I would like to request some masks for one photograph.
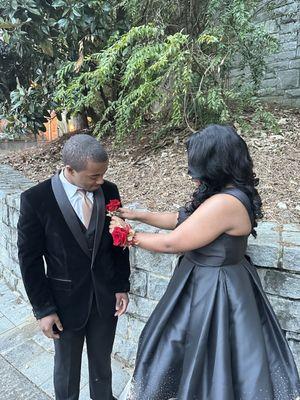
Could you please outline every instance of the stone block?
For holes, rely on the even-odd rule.
[[[37,387],[34,383],[30,382],[27,378],[8,363],[5,359],[1,357],[0,360],[0,368],[1,372],[0,379],[0,398],[3,400],[49,400],[48,395]]]
[[[2,220],[3,224],[7,225],[8,227],[10,222],[9,219],[9,206],[8,208],[7,204],[4,204],[3,208],[2,209]]]
[[[16,263],[18,264],[18,249],[16,243],[14,243],[10,241],[8,241],[7,246],[8,254],[10,259]]]
[[[280,50],[283,51],[292,51],[296,49],[297,47],[297,40],[295,40],[289,41],[287,40],[283,42],[280,45]]]
[[[265,87],[267,88],[262,87],[262,88],[258,90],[258,94],[261,100],[262,98],[266,99],[266,101],[269,101],[270,97],[275,95],[278,94],[278,91],[276,87],[275,86],[273,87]]]
[[[16,191],[16,193],[10,194],[9,193],[6,197],[6,201],[8,205],[12,208],[16,209],[18,212],[20,209],[20,196],[22,192],[20,191]]]
[[[292,339],[296,341],[299,341],[300,343],[300,333],[291,332],[287,331],[286,334],[286,338],[288,339]]]
[[[6,332],[1,335],[0,348],[0,353],[2,356],[5,352],[5,354],[11,350],[11,349],[16,348],[23,343],[31,338],[34,333],[34,332],[38,331],[39,328],[37,327],[36,322],[32,322],[34,323],[26,324],[26,325],[15,328]]]
[[[33,333],[32,340],[48,352],[54,354],[54,343],[52,339],[50,339],[43,334],[41,330],[38,330],[34,335]],[[37,325],[37,322],[36,323]]]
[[[272,55],[268,56],[268,61],[270,61],[270,60],[275,62],[280,61],[284,61],[288,60],[295,59],[297,54],[297,50],[295,48],[294,50],[284,51],[280,51]]]
[[[280,17],[282,16],[287,17],[291,17],[292,15],[297,13],[298,9],[298,3],[296,2],[292,2],[287,4],[282,5],[282,3],[280,4],[278,4],[278,6],[273,8],[272,13],[273,16],[274,14],[274,17]]]
[[[263,77],[263,83],[266,79],[266,81],[272,79],[276,78],[276,75],[274,71],[270,72],[266,72]]]
[[[150,273],[148,276],[148,286],[147,297],[151,299],[158,300],[160,300],[163,295],[164,294],[169,283],[169,278],[164,277],[156,275]]]
[[[291,223],[289,224],[284,224],[283,227],[283,232],[300,232],[300,224],[298,223]],[[297,244],[300,245],[300,243]]]
[[[16,259],[11,259],[9,265],[8,264],[7,268],[10,272],[14,274],[18,281],[22,279],[19,264],[14,260]]]
[[[118,398],[122,392],[130,378],[132,374],[132,370],[130,368],[126,367],[121,363],[117,360],[113,359],[112,362],[112,382],[113,392],[114,396]]]
[[[37,355],[35,358],[30,361],[23,367],[19,368],[20,372],[21,372],[32,382],[39,386],[51,378],[53,374],[54,360],[53,354],[51,354],[44,350],[42,354]]]
[[[9,206],[10,223],[10,227],[14,228],[16,230],[19,217],[19,213],[16,209]]]
[[[9,309],[9,314],[5,314],[12,322],[16,326],[18,326],[22,324],[34,321],[34,317],[33,315],[31,306],[27,303],[20,307],[19,305],[15,304],[11,304],[10,308]]]
[[[292,299],[300,299],[300,275],[281,271],[273,269],[266,270],[260,270],[259,273],[262,283],[264,289],[267,293],[284,297]]]
[[[0,246],[0,261],[3,266],[6,267],[8,266],[11,260],[9,256],[9,249],[7,248],[8,246],[8,241],[4,242],[6,243],[1,243]]]
[[[300,88],[296,88],[298,89],[293,89],[287,90],[285,91],[285,95],[287,95],[290,99],[291,97],[291,102],[290,104],[295,107],[299,106],[300,92]],[[298,103],[297,101],[298,99]]]
[[[269,33],[274,33],[279,32],[279,26],[275,20],[266,20],[264,24],[264,29]]]
[[[285,24],[284,26],[289,28],[290,29],[289,32],[285,32],[281,30],[278,40],[279,44],[291,42],[297,41],[297,30],[294,30],[294,32],[291,28],[292,24]]]
[[[300,271],[300,231],[291,231],[289,227],[284,226],[284,229],[282,233],[283,249],[282,265],[284,269]]]
[[[32,313],[31,308],[28,303],[23,300],[20,296],[18,296],[16,292],[9,292],[14,296],[9,298],[5,292],[1,297],[1,308],[1,313],[5,316],[15,325],[19,325],[26,321],[32,317]]]
[[[276,223],[268,222],[262,222],[258,224],[257,231],[257,237],[256,239],[251,236],[248,243],[247,253],[251,258],[254,264],[258,266],[264,267],[277,268],[280,260],[281,254],[280,233],[278,229],[278,225]]]
[[[272,295],[268,295],[268,297],[278,318],[281,325],[282,329],[293,332],[300,333],[300,302],[296,302],[291,300],[279,297]]]
[[[16,287],[15,285],[16,290],[20,296],[24,301],[29,302],[26,291],[25,290],[24,284],[22,279],[17,279]]]
[[[292,69],[284,71],[279,71],[277,76],[278,80],[279,86],[282,89],[291,89],[298,88],[299,86],[299,70],[295,69],[291,70]]]
[[[274,60],[274,54],[271,59],[271,56],[267,56],[266,59],[267,64],[266,65],[266,72],[269,73],[277,74],[279,70],[285,70],[289,68],[288,65],[287,60],[276,60],[276,57]]]
[[[131,266],[134,266],[135,264],[135,258],[136,248],[133,247],[129,249],[129,261]]]
[[[130,301],[128,309],[128,313],[141,319],[145,321],[148,319],[155,307],[157,303],[156,301],[138,296],[136,295],[131,295],[130,297],[131,301]]]
[[[89,384],[87,383],[82,387],[81,387],[80,391],[79,400],[89,400],[91,399],[90,394]]]
[[[120,336],[124,338],[128,338],[129,321],[129,317],[128,314],[125,314],[118,318],[117,328],[116,332],[118,336]]]
[[[55,394],[54,390],[53,377],[52,377],[49,379],[40,386],[40,387],[50,398],[51,399],[55,399]]]
[[[131,289],[131,293],[141,296],[146,296],[147,290],[147,273],[144,271],[136,269],[134,269],[131,274],[130,278],[131,286],[130,284]]]
[[[300,342],[292,339],[288,339],[288,343],[291,350],[293,354],[294,359],[299,373],[300,373]]]
[[[0,279],[0,296],[1,298],[3,294],[11,291],[9,287],[4,283],[6,282],[3,282],[3,279]],[[1,306],[0,307],[0,312],[1,310]],[[1,267],[1,262],[0,265]],[[1,301],[0,303],[1,304]]]
[[[19,369],[19,368],[26,367],[30,361],[36,357],[38,355],[44,352],[45,350],[40,346],[32,340],[28,340],[26,341],[15,348],[7,352],[4,352],[3,355],[7,361],[8,361],[14,366]]]
[[[241,69],[237,68],[238,69],[234,69],[230,70],[230,74],[229,72],[231,78],[238,77],[242,75],[243,71]]]
[[[0,319],[0,335],[4,332],[9,330],[13,328],[14,326],[12,322],[7,318],[5,316],[1,316]]]
[[[7,313],[7,308],[10,303],[16,300],[17,297],[16,292],[12,291],[10,287],[5,284],[4,285],[9,288],[8,289],[0,293],[0,300],[1,298],[0,307],[0,311],[2,315],[6,315]]]
[[[18,251],[17,247],[18,233],[16,228],[9,227],[9,235],[8,240],[15,246],[16,254]]]
[[[173,255],[160,253],[151,252],[138,248],[137,247],[135,255],[135,262],[134,266],[138,266],[138,268],[147,271],[156,273],[165,276],[171,276],[172,272],[172,261],[177,256]]]
[[[131,343],[138,343],[141,333],[145,325],[145,322],[135,317],[131,316],[129,317],[128,334],[128,338]]]
[[[127,365],[134,368],[134,364],[136,355],[136,346],[134,346],[132,342],[125,339],[117,335],[114,342],[113,350],[112,355],[114,358],[119,360]]]
[[[18,279],[11,271],[6,268],[3,268],[2,271],[2,277],[4,280],[8,285],[11,289],[16,290],[17,285],[18,281]]]
[[[264,89],[276,88],[278,82],[276,78],[272,78],[274,79],[264,79],[263,82],[263,89]]]

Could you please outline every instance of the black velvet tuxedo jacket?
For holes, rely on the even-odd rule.
[[[21,198],[20,216],[18,223],[18,239],[19,261],[24,284],[29,299],[32,305],[34,314],[38,319],[56,312],[60,318],[64,329],[80,329],[87,320],[94,295],[95,295],[99,312],[105,317],[114,315],[116,302],[115,293],[129,291],[129,257],[128,250],[113,246],[111,236],[109,232],[109,217],[106,217],[105,205],[112,199],[119,199],[119,193],[116,185],[106,180],[94,194],[94,202],[92,218],[95,228],[92,242],[87,240],[83,227],[65,193],[58,174],[22,193]]]

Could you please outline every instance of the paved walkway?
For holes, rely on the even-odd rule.
[[[32,314],[30,306],[15,293],[10,290],[1,280],[0,283],[0,400],[47,400],[54,399],[52,371],[53,371],[53,342],[42,334],[39,330],[36,322]],[[86,355],[84,354],[82,366],[81,388],[80,400],[90,400],[88,386],[88,372]]]

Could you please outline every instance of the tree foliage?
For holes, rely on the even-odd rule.
[[[58,106],[54,101],[54,90],[58,83],[57,78],[57,71],[63,62],[72,61],[77,61],[79,66],[85,52],[90,53],[97,51],[105,47],[111,35],[118,29],[122,32],[127,28],[124,24],[116,6],[118,2],[113,0],[109,1],[93,0],[88,2],[84,1],[58,0],[49,1],[45,0],[0,0],[0,71],[2,72],[0,80],[0,99],[2,114],[9,122],[8,129],[18,133],[31,131],[36,133],[43,128],[45,117],[49,116],[48,111]]]
[[[0,27],[4,33],[2,42],[3,50],[13,62],[10,69],[17,71],[16,63],[22,66],[25,73],[16,73],[17,79],[0,83],[0,87],[6,86],[1,95],[4,111],[15,113],[12,120],[15,127],[20,116],[33,122],[38,114],[40,126],[47,109],[66,110],[72,114],[82,113],[91,117],[97,134],[113,131],[121,138],[134,131],[139,131],[146,121],[160,122],[161,131],[188,126],[192,131],[212,121],[224,123],[240,120],[243,109],[251,107],[256,109],[260,117],[270,117],[263,110],[256,97],[265,67],[264,57],[276,48],[276,42],[254,22],[253,13],[260,2],[256,0],[163,0],[86,1],[44,0],[18,0],[0,1],[0,10],[4,11]],[[238,79],[230,78],[230,70],[237,62],[246,73]],[[33,116],[31,104],[36,104]]]

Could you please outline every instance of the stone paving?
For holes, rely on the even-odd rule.
[[[0,282],[0,400],[47,400],[54,399],[52,371],[53,371],[53,359],[54,353],[52,340],[47,338],[40,332],[30,307],[16,292],[12,292],[3,282]],[[81,387],[80,400],[86,400],[90,399],[89,395],[87,362],[86,353],[84,353],[82,367]]]

